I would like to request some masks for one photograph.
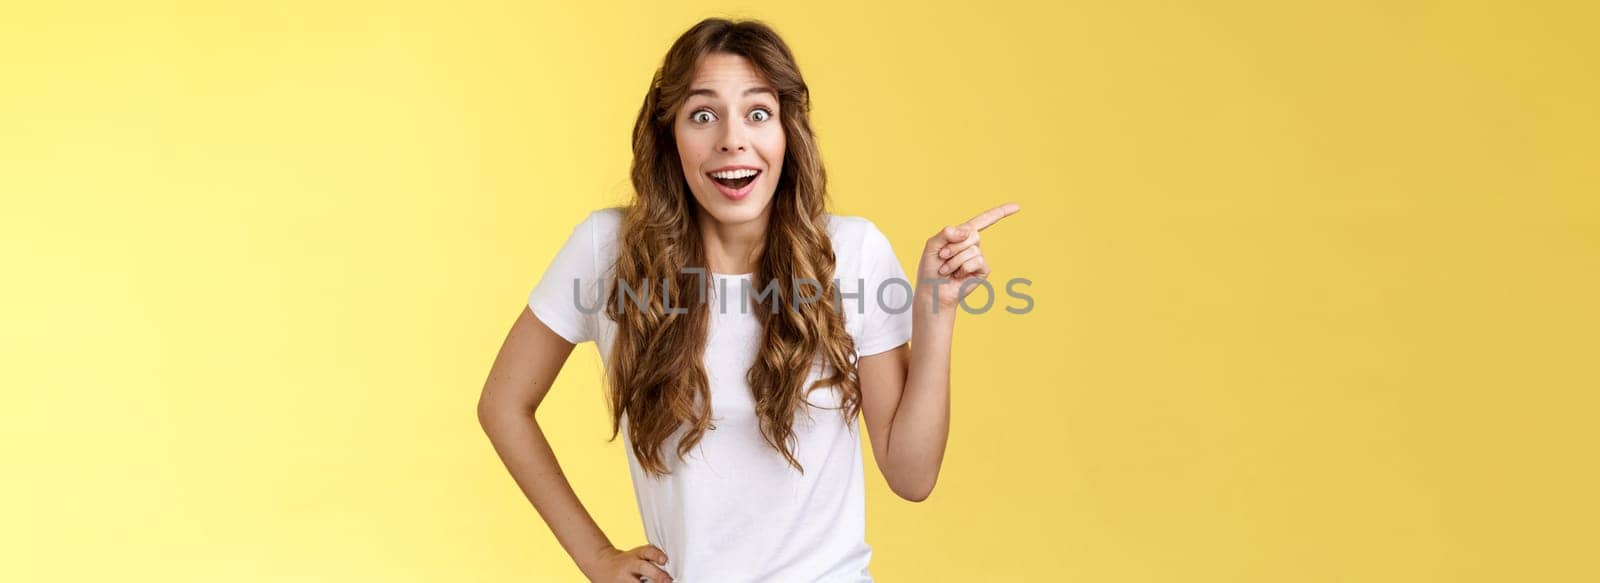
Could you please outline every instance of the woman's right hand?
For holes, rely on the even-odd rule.
[[[594,583],[640,583],[643,577],[648,577],[649,583],[672,583],[672,577],[657,565],[664,566],[668,561],[667,555],[659,548],[649,544],[624,551],[612,547],[602,550],[599,556],[584,570],[584,574]]]

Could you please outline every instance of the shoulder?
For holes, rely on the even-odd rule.
[[[575,227],[575,234],[589,238],[597,252],[602,252],[607,245],[614,248],[620,232],[624,209],[616,207],[609,207],[592,211]]]
[[[591,240],[596,241],[614,237],[620,228],[624,209],[611,207],[594,210],[585,215],[581,220],[571,227],[571,239],[575,242],[589,243]]]
[[[873,221],[862,216],[826,214],[829,236],[834,245],[836,251],[844,251],[859,250],[861,245],[875,245],[881,240],[886,242],[886,238]]]
[[[603,236],[616,234],[620,228],[624,209],[617,207],[608,207],[591,211],[578,226],[579,229],[587,230],[597,235]]]
[[[597,275],[598,270],[609,264],[615,257],[622,216],[622,208],[603,208],[590,212],[572,228],[561,254],[569,264],[584,263],[590,265],[583,270],[589,273],[585,277]]]
[[[601,271],[608,271],[613,265],[618,253],[621,227],[624,214],[624,209],[620,207],[609,207],[596,210],[590,213],[585,222],[589,224],[593,236],[596,261]]]
[[[828,214],[829,235],[836,259],[836,274],[843,276],[863,276],[891,269],[898,269],[898,261],[890,241],[872,220],[859,216]]]

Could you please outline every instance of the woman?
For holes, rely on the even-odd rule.
[[[907,281],[886,237],[867,219],[826,214],[825,174],[809,122],[809,92],[787,45],[761,22],[707,19],[688,30],[671,47],[644,100],[634,129],[632,179],[636,197],[627,208],[596,210],[577,226],[536,285],[497,358],[479,403],[479,420],[513,477],[584,574],[592,581],[871,581],[865,532],[863,472],[856,418],[864,416],[878,468],[897,495],[920,502],[934,487],[948,435],[950,351],[957,303],[990,273],[978,244],[978,231],[1018,209],[1011,203],[941,231],[925,243],[915,284]],[[605,361],[614,433],[625,437],[635,492],[649,544],[621,551],[600,531],[566,481],[533,414],[575,344],[593,340]]]

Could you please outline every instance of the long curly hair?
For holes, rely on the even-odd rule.
[[[681,460],[712,425],[710,386],[703,358],[710,322],[704,286],[712,280],[696,218],[700,210],[683,175],[672,124],[687,95],[697,61],[709,53],[742,55],[776,91],[787,150],[771,205],[769,227],[750,282],[758,293],[773,288],[777,294],[753,293],[750,309],[763,323],[759,354],[746,374],[764,439],[798,471],[805,472],[792,451],[796,437],[791,425],[802,406],[817,406],[805,398],[813,390],[835,386],[846,424],[854,424],[861,406],[854,342],[846,329],[833,278],[836,260],[826,226],[826,176],[809,119],[810,93],[789,48],[773,29],[758,21],[712,18],[700,22],[676,39],[651,82],[633,130],[631,179],[636,198],[623,209],[615,274],[606,298],[615,299],[624,280],[635,293],[649,282],[648,302],[641,307],[635,294],[624,301],[606,301],[605,314],[618,325],[607,374],[614,441],[626,413],[633,452],[645,471],[658,476],[670,473],[661,451],[665,441],[681,428],[686,429],[675,450]],[[797,281],[803,287],[814,282],[822,287],[801,292],[810,297],[821,291],[818,302],[783,302],[795,296]],[[821,371],[818,382],[804,386],[814,369]],[[656,283],[671,279],[671,292]],[[683,268],[701,268],[703,273],[685,272]]]

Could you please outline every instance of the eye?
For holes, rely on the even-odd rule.
[[[715,120],[715,116],[709,110],[703,109],[694,111],[690,115],[690,120],[696,123],[704,124]]]
[[[759,122],[766,121],[772,117],[771,112],[764,108],[757,108],[750,113],[750,120]]]

